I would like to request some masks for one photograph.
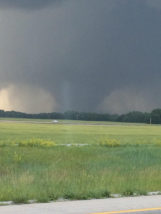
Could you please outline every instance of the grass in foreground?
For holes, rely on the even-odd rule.
[[[4,122],[0,124],[0,201],[5,201],[12,200],[18,203],[34,199],[42,202],[46,202],[51,200],[55,200],[59,198],[72,199],[82,199],[107,197],[113,193],[119,193],[123,195],[132,195],[133,193],[144,194],[150,191],[161,191],[161,137],[160,126],[106,126],[64,125],[44,124],[6,123]],[[88,146],[80,147],[72,147],[60,146],[60,144],[89,144]]]
[[[153,146],[146,146],[137,147],[127,146],[119,148],[114,148],[95,146],[83,147],[79,148],[75,147],[32,148],[20,147],[4,147],[0,148],[0,201],[5,201],[12,200],[16,202],[25,202],[31,199],[35,199],[41,202],[46,202],[51,200],[55,200],[59,198],[70,199],[83,199],[108,197],[112,193],[120,193],[124,195],[129,195],[135,192],[139,194],[144,194],[149,191],[156,191],[161,190],[161,147]]]

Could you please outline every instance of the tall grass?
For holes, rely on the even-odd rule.
[[[161,190],[161,184],[160,180],[161,176],[161,149],[154,146],[130,147],[127,146],[119,148],[115,148],[93,146],[89,147],[83,147],[79,148],[75,147],[56,147],[50,148],[32,147],[0,147],[0,201],[12,200],[16,202],[25,202],[31,199],[35,199],[41,202],[55,200],[59,198],[76,199],[98,198],[107,197],[112,193],[119,193],[125,195],[131,194],[135,192],[139,194],[148,192]]]
[[[5,201],[12,200],[16,202],[26,202],[33,199],[42,202],[53,200],[60,198],[76,199],[100,198],[109,196],[113,193],[119,193],[123,195],[131,195],[134,193],[145,194],[149,191],[161,191],[161,137],[160,126],[101,126],[67,125],[11,123],[0,123],[0,201]],[[79,144],[88,144],[88,146],[82,147],[67,147],[58,145],[70,143],[74,145]]]

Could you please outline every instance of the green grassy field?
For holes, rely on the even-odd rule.
[[[125,123],[121,122],[102,121],[90,121],[74,120],[64,120],[60,119],[59,121],[58,119],[58,123],[60,124],[64,123],[62,124],[80,124],[85,125],[83,124],[100,125],[125,125]],[[0,117],[0,121],[4,121],[13,122],[13,121],[18,122],[30,122],[37,123],[35,122],[46,123],[52,123],[53,120],[51,119],[38,119],[22,118],[14,118]],[[138,125],[139,126],[143,124],[137,123],[126,123],[126,125],[133,125],[131,126],[135,125]],[[144,125],[146,125],[145,123]]]
[[[114,193],[119,193],[123,195],[141,194],[145,194],[150,191],[161,191],[161,126],[116,124],[116,126],[86,125],[48,124],[17,123],[15,122],[0,122],[0,201],[5,201],[12,200],[19,203],[34,200],[45,202],[61,198],[68,199],[77,199],[100,198],[107,197]],[[88,144],[85,146],[74,146],[78,144]],[[71,144],[72,146],[61,146],[64,144]]]

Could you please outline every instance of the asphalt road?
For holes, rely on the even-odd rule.
[[[19,205],[1,206],[0,209],[0,214],[111,214],[124,213],[128,213],[145,214],[143,213],[152,214],[161,214],[161,196],[144,196],[142,197],[134,197],[126,198],[108,199],[94,200],[80,201],[75,201],[57,202],[42,204]]]

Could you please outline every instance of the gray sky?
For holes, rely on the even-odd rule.
[[[161,107],[161,29],[160,25],[161,15],[161,0],[155,0],[44,0],[0,0],[0,108],[7,110],[13,109],[18,111],[33,112],[44,112],[72,110],[85,111],[91,111],[115,113],[123,113],[133,110],[150,111],[154,108]]]

